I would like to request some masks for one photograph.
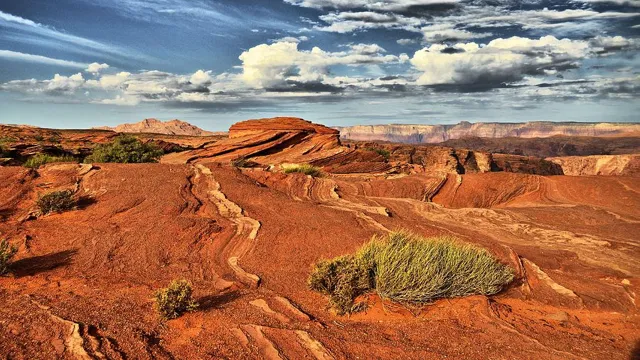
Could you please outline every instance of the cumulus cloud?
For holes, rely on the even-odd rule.
[[[337,65],[357,66],[358,65],[391,63],[400,61],[397,56],[380,54],[385,50],[376,45],[366,44],[351,45],[349,51],[343,52],[327,52],[315,46],[311,51],[302,51],[298,49],[298,44],[294,42],[278,42],[280,43],[258,45],[242,53],[239,58],[243,64],[243,79],[249,85],[260,88],[268,88],[286,85],[287,81],[302,82],[320,82],[327,77],[329,67]]]
[[[100,64],[100,63],[95,62],[90,64],[89,65],[85,70],[85,72],[96,74],[100,73],[101,71],[109,68],[110,67],[108,64],[104,63]]]
[[[591,51],[588,42],[584,41],[564,39],[560,40],[552,36],[546,36],[539,39],[532,39],[517,37],[513,37],[506,39],[496,39],[483,46],[473,43],[459,43],[449,47],[445,45],[433,45],[416,52],[410,62],[423,73],[416,82],[421,85],[468,84],[483,83],[489,85],[520,80],[526,75],[543,75],[545,70],[552,70],[572,68],[578,66],[578,62],[588,56]]]
[[[190,78],[190,82],[195,85],[205,85],[211,83],[211,71],[209,71],[197,70]]]

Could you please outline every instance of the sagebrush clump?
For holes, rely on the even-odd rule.
[[[61,156],[55,156],[44,154],[38,154],[26,160],[23,165],[29,168],[38,168],[45,164],[51,163],[72,162],[79,162],[75,157],[67,155]]]
[[[7,273],[11,260],[17,252],[18,249],[14,246],[11,246],[5,238],[0,243],[0,275],[3,275]]]
[[[329,296],[331,306],[340,314],[351,313],[362,309],[362,304],[354,304],[354,300],[359,296],[374,290],[382,298],[404,303],[425,304],[441,298],[459,297],[477,294],[494,295],[513,280],[514,276],[512,269],[500,263],[487,250],[446,237],[425,238],[406,232],[393,232],[385,238],[375,237],[354,254],[318,262],[314,267],[308,281],[310,288]]]
[[[187,280],[173,280],[167,288],[160,289],[155,294],[155,306],[161,317],[165,319],[174,319],[187,312],[195,311],[199,305],[194,299],[192,293],[192,286]]]
[[[322,170],[318,167],[308,164],[282,164],[281,167],[284,173],[301,173],[315,177],[319,177],[322,176]]]
[[[39,197],[36,204],[39,209],[41,214],[43,215],[55,212],[62,212],[73,209],[76,205],[76,202],[73,196],[73,192],[70,190],[63,190],[59,191],[54,191],[46,194]]]
[[[113,142],[106,144],[102,144],[95,147],[92,154],[87,157],[84,161],[86,163],[150,163],[157,162],[164,153],[162,149],[151,143],[144,143],[131,135],[119,135]]]

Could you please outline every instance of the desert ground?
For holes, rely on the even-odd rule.
[[[0,278],[0,358],[15,359],[634,359],[640,357],[640,314],[637,303],[640,283],[640,156],[628,153],[566,157],[562,154],[497,153],[494,148],[515,146],[482,142],[483,148],[471,149],[471,142],[428,146],[340,140],[338,131],[293,117],[245,121],[232,126],[228,134],[189,135],[137,134],[138,139],[159,145],[165,152],[158,163],[132,164],[104,163],[50,163],[34,169],[21,166],[23,160],[38,153],[62,153],[80,157],[90,154],[94,145],[109,142],[119,134],[109,130],[57,130],[26,127],[0,126],[9,156],[0,165],[0,236],[19,249],[7,275]],[[326,296],[310,290],[306,282],[315,261],[351,253],[375,236],[402,229],[425,236],[448,235],[484,248],[515,271],[515,280],[497,295],[441,299],[429,304],[412,306],[380,299],[375,293],[366,295],[367,310],[349,315],[338,315],[328,307]],[[172,320],[162,320],[153,309],[153,293],[176,278],[191,281],[200,309]],[[79,203],[71,212],[37,215],[35,202],[44,192],[70,189]],[[311,164],[323,170],[323,177],[278,171],[280,163]],[[640,137],[624,139],[624,148],[639,149]],[[580,136],[578,146],[591,140]]]

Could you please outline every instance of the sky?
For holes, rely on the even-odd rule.
[[[331,126],[366,125],[396,123],[419,124],[449,124],[461,122],[587,121],[592,122],[640,122],[640,0],[251,0],[0,0],[0,123],[25,124],[54,128],[84,128],[140,121],[145,118],[181,119],[208,130],[225,130],[236,121],[273,116],[295,116]]]

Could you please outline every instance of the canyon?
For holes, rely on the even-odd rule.
[[[5,163],[0,169],[0,236],[19,248],[9,276],[0,277],[0,352],[12,358],[117,359],[233,358],[240,359],[464,358],[469,359],[629,359],[640,353],[640,315],[637,304],[640,282],[640,187],[637,155],[543,156],[503,153],[455,146],[398,144],[347,140],[336,130],[295,117],[247,120],[233,125],[227,135],[193,136],[166,134],[131,134],[140,140],[166,149],[158,164],[54,163],[31,169],[19,165],[38,152],[84,157],[96,145],[111,142],[118,133],[102,130],[59,130],[0,126]],[[339,317],[329,309],[324,295],[310,291],[306,282],[313,262],[351,253],[372,237],[403,228],[425,236],[451,236],[483,248],[514,270],[515,281],[497,295],[444,299],[421,306],[396,304],[371,293],[365,312]],[[200,309],[174,320],[162,321],[153,310],[153,292],[177,277],[192,281]],[[63,189],[72,191],[83,203],[71,211],[36,217],[34,207],[40,193]],[[283,164],[312,164],[323,171],[319,177],[281,171]]]

